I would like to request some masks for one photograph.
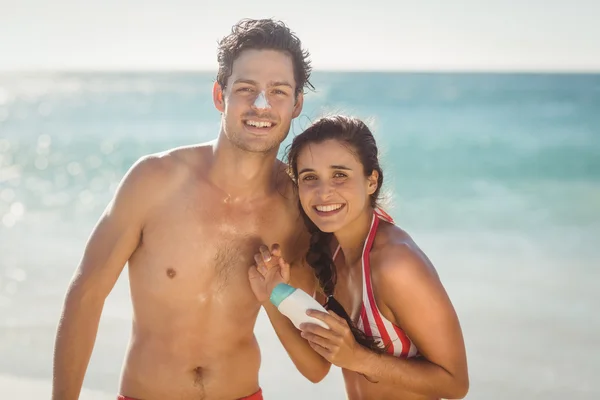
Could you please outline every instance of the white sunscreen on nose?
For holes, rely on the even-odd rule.
[[[271,108],[271,107],[267,99],[264,91],[261,91],[255,100],[254,105],[256,108],[263,109]]]

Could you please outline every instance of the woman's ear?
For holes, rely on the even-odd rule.
[[[379,174],[377,170],[373,170],[370,176],[367,178],[368,182],[368,194],[371,195],[377,190],[378,186],[378,182]]]

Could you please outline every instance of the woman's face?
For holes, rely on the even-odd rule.
[[[305,146],[299,153],[297,159],[298,183],[300,201],[305,212],[321,231],[328,232],[336,232],[343,228],[353,221],[370,206],[370,195],[376,191],[378,173],[374,170],[370,177],[365,177],[364,169],[353,148],[345,143],[332,139],[317,143],[311,143]]]

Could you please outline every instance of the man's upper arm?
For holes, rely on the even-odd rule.
[[[290,285],[301,289],[313,297],[318,289],[318,283],[313,270],[306,260],[306,255],[309,245],[310,237],[302,220],[297,227],[297,235],[288,252],[290,261]]]
[[[318,291],[318,283],[316,278],[314,272],[308,263],[302,258],[290,264],[290,285],[296,288],[301,289],[311,296],[315,296]]]
[[[86,245],[82,260],[73,279],[71,290],[75,290],[85,295],[104,299],[112,289],[126,263],[139,244],[145,218],[160,191],[155,190],[161,174],[160,166],[161,160],[148,157],[139,160],[128,172],[119,186],[112,200],[107,207],[96,225]]]

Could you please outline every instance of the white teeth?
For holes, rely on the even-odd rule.
[[[262,128],[267,127],[271,127],[272,125],[272,123],[268,122],[254,121],[250,120],[245,122],[247,123],[245,124],[252,126]]]
[[[323,212],[329,212],[337,210],[341,208],[342,206],[342,204],[334,204],[330,205],[319,205],[315,207],[318,211]]]

